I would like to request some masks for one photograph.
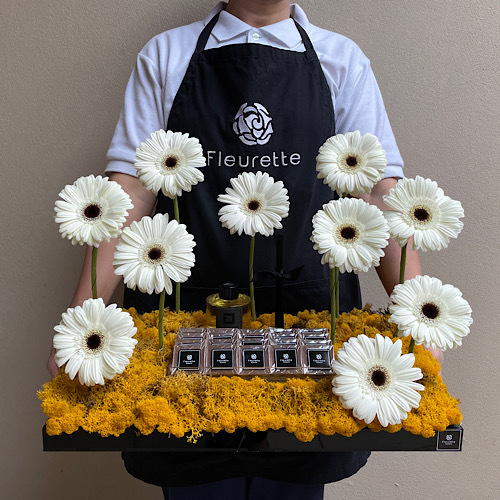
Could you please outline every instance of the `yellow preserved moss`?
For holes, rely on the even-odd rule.
[[[138,341],[129,365],[124,372],[102,386],[86,387],[75,380],[71,381],[63,371],[39,391],[42,409],[48,418],[46,429],[49,435],[69,434],[81,427],[86,431],[99,433],[103,437],[120,435],[129,427],[133,426],[146,436],[155,430],[178,437],[187,436],[188,441],[195,442],[203,432],[234,431],[239,428],[247,428],[253,432],[271,429],[285,429],[301,441],[311,441],[316,434],[351,436],[365,427],[378,431],[396,432],[402,429],[428,438],[450,425],[458,425],[462,419],[457,400],[449,395],[440,375],[440,365],[431,354],[419,346],[415,347],[415,365],[422,370],[424,377],[420,382],[425,386],[419,407],[412,410],[401,424],[383,428],[376,420],[368,425],[352,416],[352,411],[344,409],[331,390],[331,376],[315,380],[308,378],[291,378],[285,381],[272,381],[257,377],[250,380],[239,377],[212,377],[180,373],[169,377],[168,372],[177,330],[181,327],[197,327],[206,325],[204,312],[166,312],[164,317],[165,345],[163,352],[158,354],[158,311],[139,316],[133,307],[130,311],[137,328],[136,337]],[[395,325],[388,323],[388,316],[374,313],[367,308],[341,315],[337,322],[335,352],[350,337],[365,334],[372,337],[379,333],[394,339]],[[296,316],[285,314],[285,327],[330,328],[329,312],[302,311]],[[274,324],[274,314],[264,314],[251,324],[251,329],[265,328]],[[407,352],[410,338],[404,338],[402,352]]]

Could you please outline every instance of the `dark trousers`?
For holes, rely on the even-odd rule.
[[[289,500],[323,500],[324,492],[324,484],[314,485],[300,484],[277,481],[260,478],[252,478],[238,477],[194,486],[180,487],[164,487],[163,490],[165,500],[280,500],[284,499]]]

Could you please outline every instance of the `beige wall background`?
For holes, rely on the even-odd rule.
[[[45,365],[53,331],[69,301],[79,273],[82,251],[60,237],[52,216],[54,203],[61,188],[82,175],[102,173],[105,155],[121,106],[123,92],[138,51],[155,34],[206,16],[214,0],[37,0],[2,0],[0,21],[1,59],[1,263],[2,328],[0,354],[1,387],[0,497],[12,499],[111,499],[161,498],[160,490],[127,476],[118,453],[42,453],[41,428],[45,420],[35,393],[48,378]],[[461,399],[465,433],[462,453],[374,453],[367,466],[355,476],[327,487],[326,498],[420,499],[430,497],[445,499],[499,498],[499,376],[498,283],[499,141],[498,2],[494,0],[397,0],[367,1],[302,0],[311,22],[353,38],[371,59],[410,178],[418,174],[435,179],[449,196],[462,201],[466,215],[464,232],[444,252],[422,256],[424,271],[460,288],[475,312],[472,331],[460,349],[446,353],[443,374],[451,393]],[[389,303],[373,272],[363,278],[365,299],[380,307]]]

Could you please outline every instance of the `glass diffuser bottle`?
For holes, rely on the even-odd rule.
[[[250,297],[244,294],[240,294],[236,285],[231,283],[224,283],[219,288],[219,293],[213,294],[206,298],[206,307],[207,326],[211,327],[226,328],[248,328],[251,321]]]

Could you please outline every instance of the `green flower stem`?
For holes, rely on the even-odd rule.
[[[175,296],[176,312],[178,313],[180,310],[180,283],[176,281],[176,291]],[[174,215],[176,220],[180,225],[179,211],[178,200],[177,196],[173,199],[174,209]]]
[[[413,353],[414,347],[415,342],[413,336],[410,341],[408,352],[409,353]]]
[[[252,236],[250,240],[249,263],[249,284],[250,292],[251,312],[253,321],[257,320],[256,319],[255,301],[254,292],[253,274],[254,256],[255,240],[255,236]]]
[[[176,313],[179,313],[180,309],[180,283],[178,282],[176,282],[175,298],[176,304]]]
[[[97,265],[97,257],[98,247],[93,247],[92,252],[91,274],[91,278],[92,294],[93,299],[97,299],[98,298],[97,291],[97,285],[96,281],[97,277],[96,269]]]
[[[407,250],[407,242],[401,249],[400,273],[399,276],[399,284],[400,284],[404,283],[405,277],[406,258]]]
[[[177,222],[180,223],[179,212],[178,200],[177,196],[173,199],[174,209],[174,216]]]
[[[338,268],[330,269],[330,302],[331,324],[331,336],[332,344],[335,344],[336,323],[337,313],[337,297],[336,276],[337,274],[337,285],[338,283]]]
[[[401,249],[400,271],[399,276],[399,284],[403,284],[405,279],[406,256],[407,252],[407,242]],[[395,330],[396,337],[398,334],[398,326],[396,326],[396,332]],[[413,352],[413,344],[410,344],[412,350],[408,352]]]
[[[338,318],[340,314],[340,303],[339,282],[339,271],[338,267],[335,267],[335,293],[336,301],[335,308],[336,318]]]
[[[163,290],[160,295],[159,312],[158,326],[159,344],[159,350],[163,350],[164,346],[163,329],[164,305],[165,301],[165,290]]]

